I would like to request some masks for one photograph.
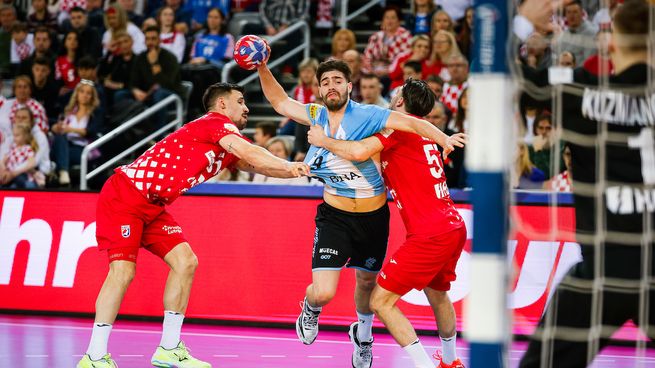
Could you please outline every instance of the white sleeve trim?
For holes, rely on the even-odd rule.
[[[514,33],[521,41],[525,41],[534,31],[534,25],[525,17],[521,15],[516,15],[513,20],[513,29]]]

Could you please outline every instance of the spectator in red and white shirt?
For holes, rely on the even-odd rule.
[[[448,60],[448,70],[451,78],[450,81],[445,83],[443,87],[443,92],[441,100],[452,113],[456,115],[458,108],[458,101],[462,93],[468,86],[469,65],[467,59],[461,55],[452,55]]]
[[[401,12],[398,8],[391,6],[385,8],[381,26],[382,30],[377,32],[370,36],[369,40],[364,53],[362,70],[366,73],[374,73],[381,77],[386,77],[389,73],[389,65],[401,54],[409,50],[410,46],[411,33],[400,25],[401,17]]]
[[[559,192],[571,192],[572,190],[571,162],[571,152],[568,144],[564,149],[562,153],[562,157],[566,170],[556,175],[549,180],[544,183],[544,189]]]
[[[175,55],[179,63],[182,63],[186,46],[186,40],[184,34],[180,33],[175,30],[176,19],[174,10],[170,6],[165,6],[160,8],[157,14],[157,23],[160,29],[160,47],[167,50]]]
[[[35,125],[39,127],[42,131],[47,132],[49,129],[48,121],[45,108],[38,102],[31,97],[32,89],[32,83],[30,77],[24,75],[20,75],[14,80],[13,91],[15,97],[10,99],[5,102],[9,108],[9,121],[13,123],[15,114],[18,108],[26,106],[31,110],[34,116]]]
[[[425,35],[417,35],[412,38],[411,43],[411,49],[403,54],[399,55],[389,67],[389,76],[391,80],[390,89],[394,89],[404,84],[405,79],[403,76],[403,67],[407,61],[416,61],[421,63],[422,67],[425,66],[425,62],[430,54],[430,38]]]
[[[33,176],[38,187],[44,187],[46,176],[50,174],[52,170],[52,163],[50,160],[50,145],[47,134],[34,125],[34,118],[32,112],[26,107],[22,107],[17,110],[15,114],[15,120],[12,126],[23,125],[29,129],[36,143],[35,153],[36,169]],[[8,140],[13,138],[9,137]]]
[[[65,35],[64,42],[61,54],[56,60],[55,65],[55,79],[61,82],[62,84],[59,94],[63,95],[71,91],[78,83],[81,80],[76,71],[76,64],[79,57],[78,50],[79,45],[78,34],[76,31],[70,31]]]
[[[0,186],[7,188],[35,188],[36,186],[33,177],[33,172],[36,166],[35,152],[38,148],[29,128],[22,125],[14,125],[12,130],[13,140],[8,152],[2,158],[0,164]]]
[[[461,54],[454,35],[451,32],[440,30],[432,34],[432,45],[430,55],[426,61],[422,71],[424,79],[431,75],[435,75],[446,81],[450,80],[450,75],[446,66],[447,63],[450,56]]]

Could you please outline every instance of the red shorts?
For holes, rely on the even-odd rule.
[[[443,291],[450,291],[450,283],[456,279],[456,265],[465,244],[467,232],[463,225],[461,228],[433,237],[408,237],[405,242],[393,255],[383,267],[378,277],[378,284],[385,289],[402,296],[413,289],[421,290],[428,287],[434,290]]]
[[[182,233],[182,229],[165,209],[163,205],[151,204],[122,174],[114,174],[105,183],[98,198],[96,218],[96,236],[99,250],[108,250],[109,261],[124,260],[135,262],[140,247],[143,247],[152,253],[163,259],[165,255],[177,245],[186,241]]]

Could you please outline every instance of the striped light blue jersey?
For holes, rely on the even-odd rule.
[[[380,169],[379,164],[371,159],[361,162],[355,162],[344,159],[324,149],[311,145],[304,162],[310,166],[312,173],[320,178],[324,183],[325,191],[331,194],[351,198],[368,198],[376,196],[385,192],[385,188]],[[390,114],[390,110],[373,105],[363,105],[350,100],[346,108],[344,116],[335,135],[331,136],[330,131],[327,108],[316,104],[308,104],[306,108],[307,114],[312,124],[317,124],[323,127],[325,134],[332,138],[344,140],[360,140],[370,136],[383,129]]]

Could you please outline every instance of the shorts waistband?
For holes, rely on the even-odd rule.
[[[385,204],[379,208],[375,210],[367,212],[351,212],[342,210],[334,207],[328,204],[327,202],[323,201],[320,206],[325,206],[329,210],[343,215],[357,217],[362,217],[374,215],[385,212],[389,212],[388,206],[388,202],[385,202]]]

